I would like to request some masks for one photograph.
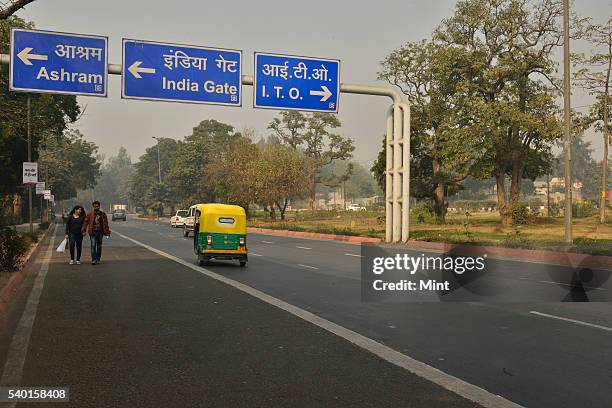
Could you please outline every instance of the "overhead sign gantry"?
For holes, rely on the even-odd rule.
[[[122,75],[122,98],[239,106],[242,102],[242,85],[254,85],[253,107],[260,108],[338,113],[339,92],[390,97],[394,101],[387,114],[386,143],[386,242],[407,242],[409,237],[410,141],[410,107],[403,101],[399,91],[385,87],[340,83],[340,60],[255,52],[255,76],[242,74],[242,51],[128,39],[123,39],[123,65],[107,64],[107,37],[33,30],[11,29],[11,55],[0,54],[0,64],[10,64],[10,91],[46,92],[107,97],[107,73]]]

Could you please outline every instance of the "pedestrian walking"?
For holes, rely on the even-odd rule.
[[[71,265],[75,264],[80,265],[83,237],[82,229],[84,224],[85,216],[85,210],[81,205],[76,205],[66,217],[65,230],[66,237],[69,241],[70,257],[70,263]],[[76,260],[75,257],[75,249],[76,251]]]
[[[83,237],[88,232],[91,243],[91,251],[92,265],[100,264],[102,252],[102,244],[104,237],[110,237],[111,232],[109,227],[107,214],[101,210],[99,201],[94,201],[92,204],[92,211],[86,215],[82,229],[82,233]]]

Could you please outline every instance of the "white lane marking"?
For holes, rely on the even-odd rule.
[[[298,246],[295,248],[307,250],[312,250],[312,248],[300,246]]]
[[[461,396],[488,408],[523,408],[523,407],[498,395],[493,394],[483,389],[410,357],[360,334],[323,318],[312,313],[267,294],[247,285],[218,274],[157,249],[119,233],[116,234],[155,253],[211,278],[226,284],[319,327],[347,340],[355,345],[376,355],[384,360],[409,371],[418,376],[435,383]]]
[[[263,240],[260,242],[267,244],[273,244],[273,242],[269,241],[263,241]]]
[[[346,256],[357,257],[361,258],[364,256],[356,254],[345,253],[344,255]]]
[[[306,268],[318,270],[319,268],[312,266],[302,264],[298,264],[296,265],[302,267]]]
[[[612,327],[603,326],[595,324],[585,322],[578,320],[557,316],[539,312],[535,311],[530,311],[530,314],[564,321],[581,325],[598,329],[606,331],[612,332]]]
[[[568,286],[570,287],[574,287],[577,285],[563,283],[559,282],[543,280],[538,281],[541,283],[553,284],[558,285]],[[606,289],[598,287],[593,287],[582,285],[583,288],[587,289],[602,290],[606,290]]]
[[[261,257],[264,255],[253,253],[252,252],[248,254],[250,256]]]
[[[21,382],[24,363],[29,345],[32,330],[36,315],[40,297],[43,289],[46,276],[49,269],[49,265],[53,252],[55,249],[54,243],[58,226],[56,223],[50,241],[39,271],[27,300],[26,305],[10,344],[5,365],[0,381],[0,385],[5,386],[19,386]],[[16,402],[7,405],[11,408],[15,406]]]

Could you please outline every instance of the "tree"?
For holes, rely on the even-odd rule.
[[[298,111],[280,111],[280,118],[274,118],[267,128],[273,130],[275,135],[278,139],[281,142],[296,150],[304,143],[304,131],[306,127],[307,119],[306,115]]]
[[[554,78],[557,64],[553,60],[555,49],[562,44],[563,34],[559,27],[563,14],[562,3],[555,0],[464,0],[458,2],[454,16],[444,21],[434,34],[434,40],[460,56],[461,64],[456,65],[455,75],[461,76],[461,92],[464,96],[460,115],[470,121],[465,131],[480,138],[480,144],[485,153],[472,172],[480,178],[489,178],[492,174],[496,179],[499,210],[503,224],[510,223],[512,210],[518,203],[523,178],[534,178],[547,172],[550,165],[552,145],[561,135],[555,99],[559,94],[557,82]],[[505,176],[510,176],[510,194],[507,202]]]
[[[97,147],[94,143],[86,141],[79,130],[68,130],[59,136],[46,132],[38,148],[38,158],[40,178],[46,182],[46,188],[53,191],[56,201],[60,201],[76,197],[77,191],[93,187],[99,174],[101,164],[97,157]]]
[[[250,139],[243,137],[236,137],[230,144],[218,146],[215,154],[211,156],[203,172],[211,182],[215,196],[220,202],[239,205],[248,210],[250,204],[258,201],[260,193],[256,183],[258,162],[260,161],[260,152],[257,146]]]
[[[259,200],[268,208],[275,206],[279,211],[281,220],[285,220],[286,210],[291,200],[305,197],[308,192],[308,186],[309,176],[312,172],[312,159],[305,157],[295,150],[289,147],[277,144],[273,144],[261,149],[259,166],[257,167],[256,182]]]
[[[172,204],[173,201],[171,197],[171,192],[166,183],[154,182],[149,188],[146,194],[146,204],[147,208],[151,209],[157,212],[158,216],[163,216],[164,210],[165,207]]]
[[[574,75],[577,82],[593,96],[596,100],[589,113],[587,123],[603,134],[603,156],[601,168],[599,203],[600,211],[600,223],[605,223],[605,218],[609,145],[612,141],[610,135],[612,127],[610,123],[610,106],[612,105],[611,88],[612,60],[612,17],[605,24],[599,25],[588,22],[584,28],[584,38],[590,46],[590,55],[574,55],[574,61],[580,68]]]
[[[336,160],[345,160],[351,158],[354,147],[352,140],[332,132],[341,126],[339,119],[334,115],[327,113],[316,113],[306,114],[299,112],[289,112],[283,111],[280,118],[275,118],[267,127],[272,130],[280,142],[297,151],[303,152],[306,156],[312,159],[313,171],[310,177],[310,205],[313,210],[316,199],[316,185],[321,182],[320,173],[322,168]]]
[[[206,168],[214,157],[224,151],[224,147],[241,137],[240,133],[234,131],[234,128],[230,125],[212,119],[201,121],[193,130],[192,134],[186,137],[178,143],[178,152],[172,156],[171,167],[167,177],[172,187],[177,202],[185,206],[190,203],[199,202],[214,202],[216,198],[215,194],[216,188],[214,181],[211,177],[207,177]]]
[[[158,145],[156,144],[147,148],[145,152],[134,165],[132,174],[129,183],[129,197],[133,204],[138,207],[159,209],[159,203],[172,205],[176,203],[175,192],[168,187],[174,183],[168,180],[171,167],[176,159],[180,158],[179,151],[179,142],[173,139],[167,138],[163,138],[158,141],[162,178],[162,183],[159,182],[158,159]],[[166,200],[166,192],[169,193]]]
[[[600,164],[592,157],[593,150],[590,142],[585,141],[582,134],[574,134],[572,138],[572,180],[581,182],[583,186],[582,189],[582,194],[584,197],[595,198],[599,198],[600,187],[598,182],[599,176],[598,169],[601,169]],[[562,152],[556,157],[553,171],[554,177],[565,178],[565,166],[564,153]],[[579,129],[579,126],[574,126],[573,129]]]
[[[110,157],[104,166],[101,168],[100,175],[96,183],[96,195],[98,199],[105,203],[127,203],[129,199],[130,188],[129,184],[133,169],[130,157],[124,147],[120,147],[117,156]]]
[[[444,223],[448,204],[446,198],[449,186],[464,180],[470,173],[470,169],[482,154],[473,132],[465,132],[464,128],[471,123],[470,117],[461,106],[465,101],[462,93],[464,76],[458,75],[458,67],[465,63],[462,59],[465,55],[461,50],[445,46],[433,41],[408,42],[392,53],[383,61],[379,79],[383,79],[396,86],[406,95],[411,105],[411,138],[419,138],[419,155],[423,156],[422,164],[431,165],[431,171],[420,171],[421,174],[432,174],[426,181],[432,191],[427,195],[433,199],[435,213],[439,223]]]

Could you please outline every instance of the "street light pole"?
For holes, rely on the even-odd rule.
[[[565,223],[565,243],[570,246],[573,242],[572,229],[572,177],[571,126],[571,94],[570,71],[570,48],[569,11],[569,0],[564,0],[563,4],[564,8],[563,26],[564,26],[564,116],[565,121],[564,125],[565,141],[564,139],[565,161],[565,215],[564,219]]]
[[[157,140],[157,146],[158,164],[158,171],[159,181],[160,185],[162,183],[161,172],[160,152],[159,141],[160,143],[160,138],[155,137],[151,137],[156,140]]]

